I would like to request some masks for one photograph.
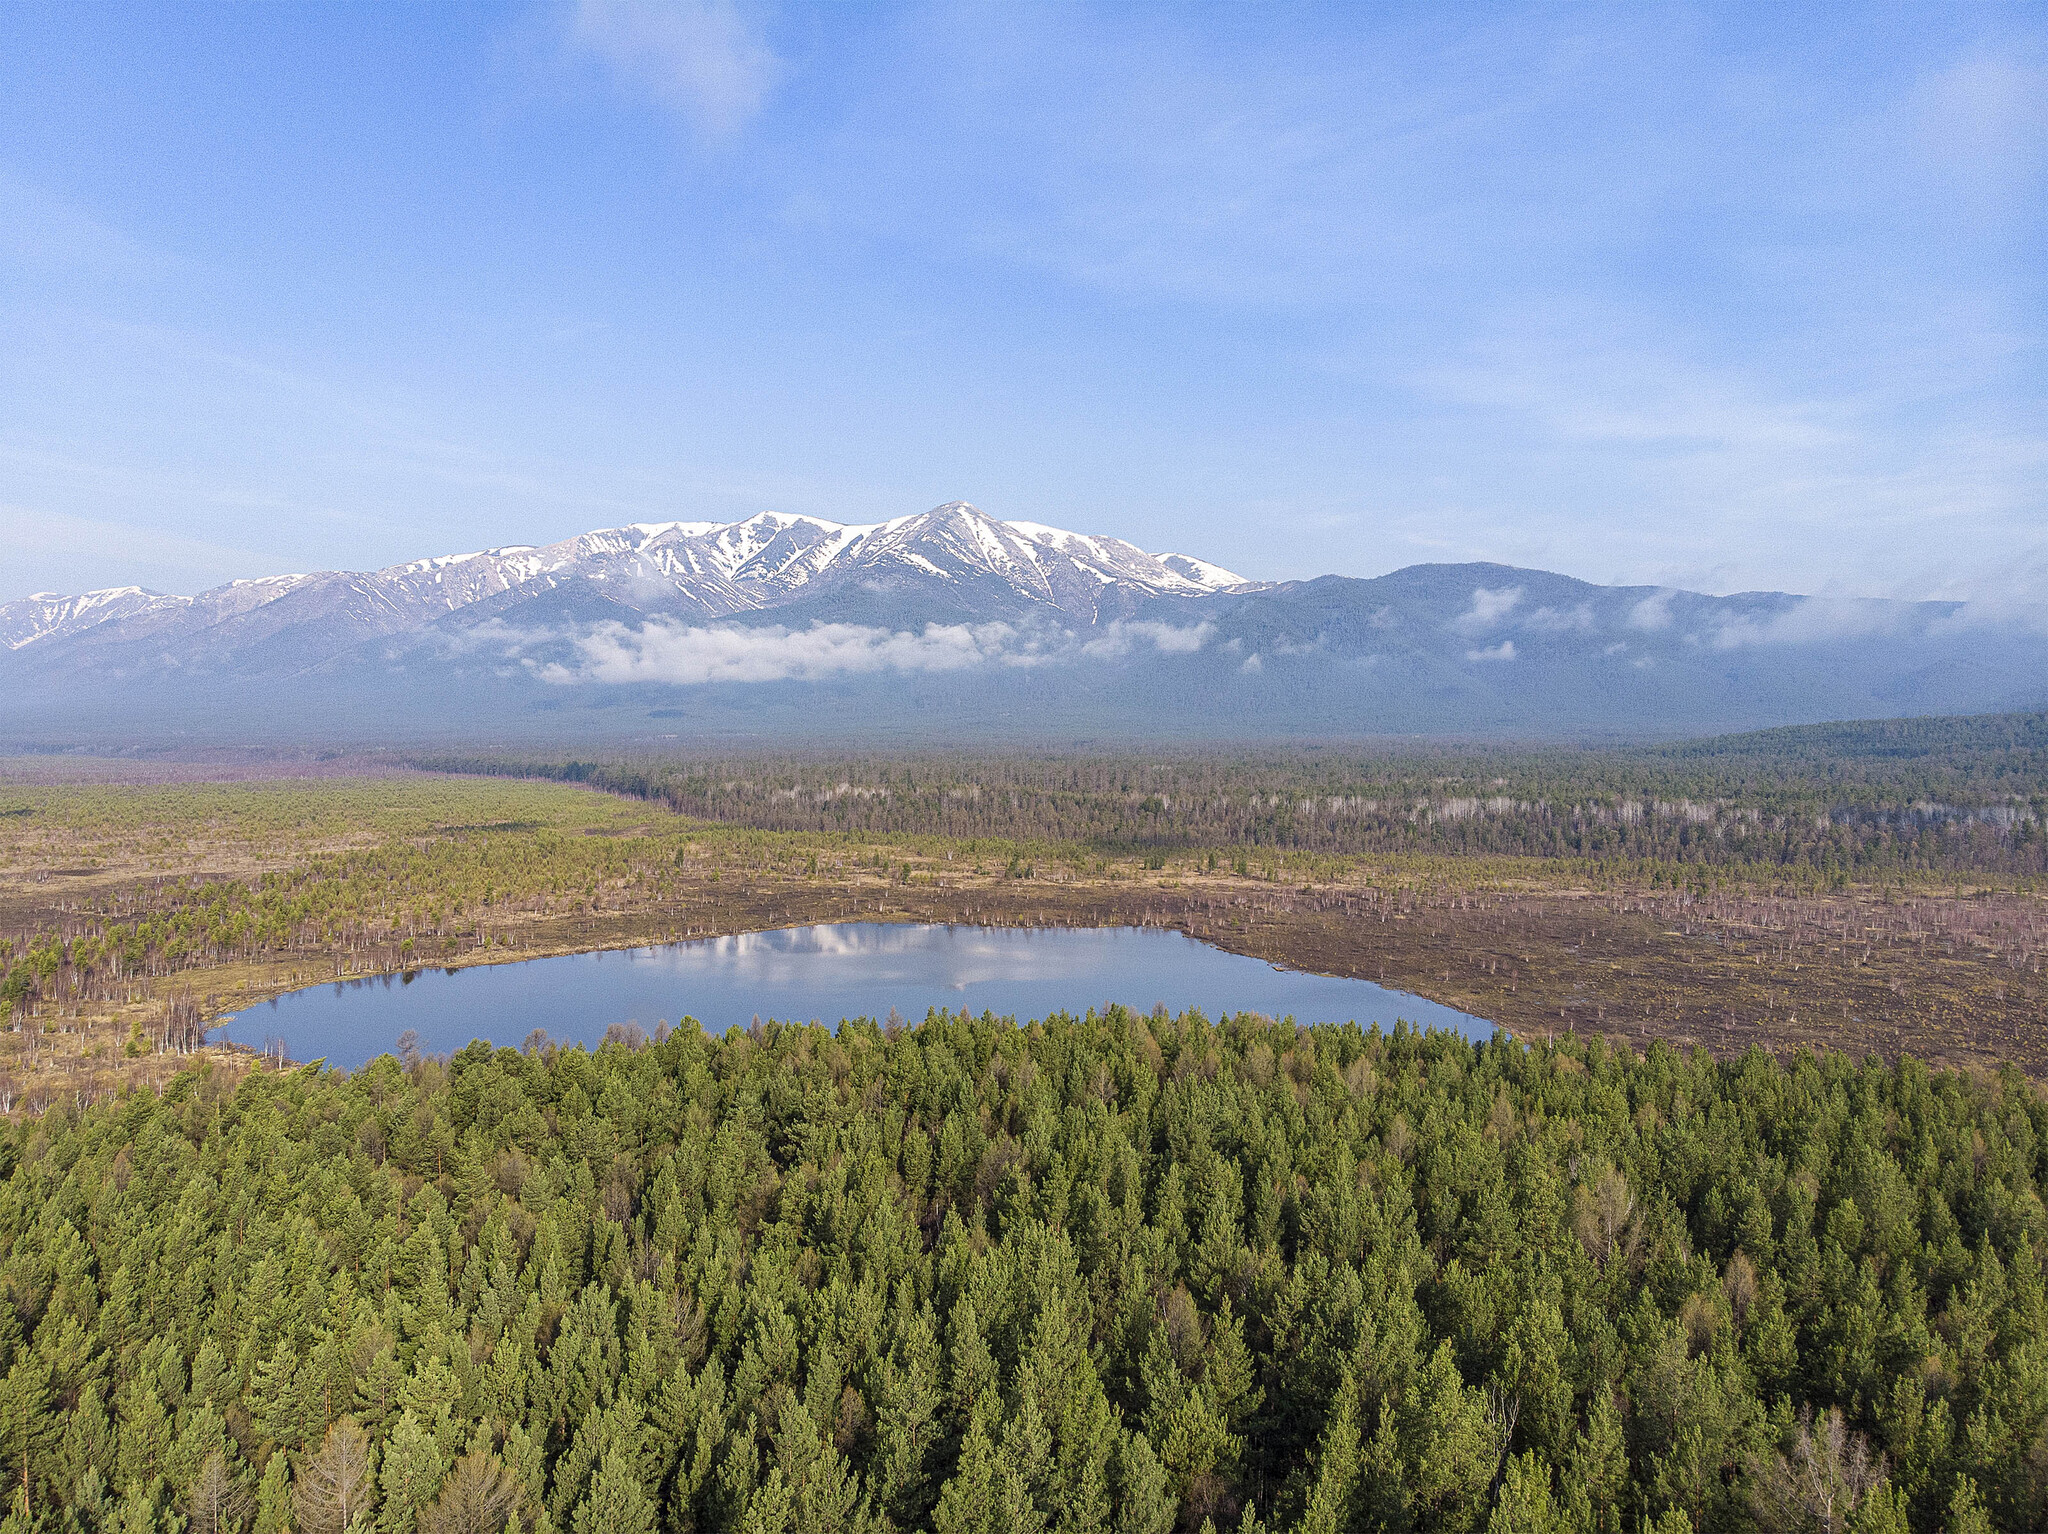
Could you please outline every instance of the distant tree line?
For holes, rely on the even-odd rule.
[[[2048,1101],[2014,1072],[1992,1081],[1833,1057],[1626,1055],[1590,1040],[1524,1045],[1117,1011],[1030,1025],[939,1016],[914,1029],[765,1027],[711,1039],[690,1024],[655,1044],[383,1058],[350,1077],[318,1071],[183,1074],[164,1092],[13,1123],[0,1132],[0,1530],[329,1533],[541,1529],[588,1534],[1040,1534],[1814,1531],[2038,1529],[2048,1520]]]
[[[1427,748],[1306,748],[1268,753],[977,756],[940,753],[853,756],[538,758],[513,755],[420,758],[423,767],[574,782],[660,802],[683,814],[772,830],[1038,839],[1124,853],[1266,847],[1339,855],[1486,855],[1656,865],[1665,870],[1745,868],[1807,871],[1823,880],[1971,870],[2034,877],[2048,871],[2048,729],[2033,715],[1994,728],[1966,720],[1800,730],[1655,748],[1485,752]]]

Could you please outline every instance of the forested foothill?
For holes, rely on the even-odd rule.
[[[188,1070],[163,1090],[13,1121],[0,1136],[0,1445],[12,1533],[31,1530],[559,1530],[582,1534],[935,1530],[942,1534],[1416,1531],[1990,1531],[2048,1522],[2047,1102],[2016,1072],[1986,1078],[1830,1057],[1613,1052],[1598,1040],[1524,1044],[1116,1011],[1028,1024],[940,1015],[915,1028],[772,1026],[710,1039],[689,1025],[645,1047],[466,1049],[446,1060],[382,1058],[359,1072]]]

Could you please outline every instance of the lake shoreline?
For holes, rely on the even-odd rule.
[[[451,1051],[481,1036],[503,1045],[543,1032],[554,1042],[596,1044],[614,1027],[637,1026],[644,1033],[689,1015],[710,1033],[765,1019],[830,1026],[853,1019],[915,1020],[939,1012],[1029,1020],[1121,1007],[1256,1015],[1394,1029],[1398,1021],[1482,1040],[1499,1031],[1492,1021],[1376,982],[1286,967],[1160,926],[1020,926],[896,921],[810,924],[488,963],[419,966],[380,974],[323,979],[240,1009],[228,1020],[232,1041],[281,1061],[322,1058],[353,1069],[410,1031],[431,1051]],[[486,981],[455,988],[450,983],[470,974]]]

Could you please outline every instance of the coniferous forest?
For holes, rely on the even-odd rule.
[[[712,1039],[690,1024],[653,1043],[381,1059],[361,1071],[186,1072],[165,1090],[12,1122],[0,1137],[0,1435],[10,1534],[30,1530],[476,1531],[1051,1534],[1229,1531],[1974,1531],[2048,1527],[2047,1104],[2031,1083],[1830,1057],[1616,1052],[1597,1040],[1525,1044],[1115,1012],[1029,1024],[939,1016],[916,1028],[767,1026]]]
[[[1897,878],[1969,870],[2037,878],[2048,869],[2048,713],[1804,726],[1656,746],[1485,750],[1424,743],[1108,754],[823,753],[724,757],[656,755],[567,762],[522,754],[418,757],[430,769],[571,781],[664,805],[683,816],[774,831],[847,834],[925,833],[1082,843],[1104,851],[1183,851],[1224,846],[1341,855],[1491,856],[1740,871],[1752,877]]]

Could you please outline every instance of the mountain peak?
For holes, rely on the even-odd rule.
[[[764,511],[730,522],[652,521],[594,530],[544,545],[512,545],[420,558],[372,571],[332,571],[237,580],[190,598],[123,586],[72,596],[47,593],[0,605],[0,646],[44,652],[60,641],[91,636],[97,654],[137,644],[159,658],[184,634],[223,656],[290,632],[301,652],[401,634],[468,610],[505,616],[538,599],[571,611],[577,590],[601,590],[609,607],[713,619],[784,607],[813,596],[900,622],[1050,612],[1090,625],[1157,597],[1199,597],[1250,586],[1226,569],[1180,555],[1156,556],[1120,539],[995,518],[968,501],[955,499],[924,512],[868,524],[844,524],[805,514]]]
[[[962,500],[885,521],[849,524],[770,510],[730,522],[646,522],[364,571],[325,571],[228,583],[196,596],[165,596],[132,586],[0,603],[0,720],[152,719],[182,729],[232,716],[267,731],[286,713],[324,732],[348,708],[366,729],[629,731],[645,687],[680,690],[650,720],[688,717],[696,734],[896,729],[927,739],[934,728],[1268,733],[1645,731],[2042,704],[2048,636],[1957,620],[1952,604],[1848,603],[1590,585],[1548,572],[1485,564],[1418,566],[1377,578],[1250,583],[1203,559],[1028,521],[1003,521]],[[832,683],[815,691],[779,687],[803,679]],[[773,680],[767,692],[723,684]]]

